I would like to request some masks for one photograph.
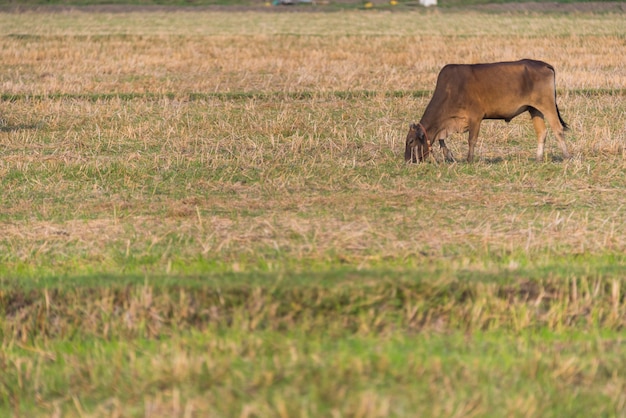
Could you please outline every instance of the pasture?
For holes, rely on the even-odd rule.
[[[98,13],[85,9],[52,13],[45,10],[0,14],[0,334],[0,416],[284,417],[493,416],[626,416],[626,150],[626,44],[623,13],[501,13],[448,9],[442,11],[295,13],[184,10]],[[565,134],[573,159],[564,161],[550,130],[544,162],[535,163],[536,138],[529,117],[483,123],[474,164],[466,164],[467,136],[455,135],[446,142],[459,162],[434,161],[413,166],[403,163],[404,141],[409,123],[419,120],[432,92],[439,69],[447,63],[512,60],[526,57],[544,60],[556,67],[558,105],[571,130]]]

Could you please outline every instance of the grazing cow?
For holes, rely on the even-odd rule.
[[[418,124],[411,124],[406,140],[405,160],[416,163],[425,159],[430,153],[435,140],[438,140],[446,160],[454,160],[452,153],[446,148],[445,141],[449,134],[469,132],[469,140],[468,162],[472,161],[482,119],[493,119],[509,121],[524,112],[529,111],[537,135],[538,145],[536,159],[542,161],[547,130],[544,118],[548,121],[561,147],[565,159],[570,157],[564,138],[564,132],[568,127],[561,117],[556,102],[555,71],[551,65],[540,61],[525,59],[521,61],[466,65],[448,64],[440,71],[433,96],[426,108],[422,118]]]

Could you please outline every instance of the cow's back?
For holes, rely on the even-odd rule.
[[[435,90],[449,90],[462,94],[473,89],[473,93],[494,92],[502,91],[503,88],[518,87],[520,94],[527,94],[539,83],[552,80],[554,76],[554,70],[552,66],[542,61],[525,59],[518,61],[483,64],[449,64],[443,67],[438,77],[437,85]]]

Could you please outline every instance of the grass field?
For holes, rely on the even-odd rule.
[[[626,208],[623,194],[626,190],[626,49],[623,14],[507,14],[455,11],[284,13],[195,11],[104,13],[73,11],[54,13],[39,11],[0,14],[0,331],[0,416],[284,417],[493,416],[626,416]],[[565,162],[550,132],[543,164],[534,162],[536,145],[530,118],[524,115],[510,122],[483,122],[475,164],[465,164],[466,135],[454,135],[447,144],[460,161],[408,165],[402,160],[408,123],[418,120],[430,97],[438,71],[445,63],[507,60],[525,57],[543,59],[556,67],[559,108],[571,128],[566,140],[575,157]]]

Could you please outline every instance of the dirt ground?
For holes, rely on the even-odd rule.
[[[336,4],[351,4],[359,5],[364,1],[358,0],[321,0],[315,5],[288,5],[269,7],[265,6],[265,0],[251,0],[249,4],[226,6],[221,5],[203,6],[171,6],[149,5],[100,5],[80,6],[58,5],[18,5],[14,4],[0,5],[0,12],[11,13],[30,12],[34,11],[45,12],[66,12],[72,10],[79,10],[87,12],[119,13],[136,12],[194,10],[201,11],[254,11],[277,12],[306,12],[333,11],[337,10]],[[471,10],[499,13],[544,13],[548,12],[567,13],[626,13],[626,2],[619,2],[585,2],[567,3],[545,2],[529,2],[460,6],[444,7],[437,10],[446,11]],[[400,12],[409,9],[417,9],[422,7],[417,1],[403,4],[397,7],[385,9]],[[373,4],[388,4],[388,0],[373,0]]]
[[[596,13],[607,13],[611,12],[615,13],[622,12],[626,12],[626,2],[580,2],[574,3],[538,2],[521,2],[519,3],[512,3],[492,4],[472,6],[472,9],[499,12],[550,12],[577,13],[583,12],[587,13],[591,12]]]

